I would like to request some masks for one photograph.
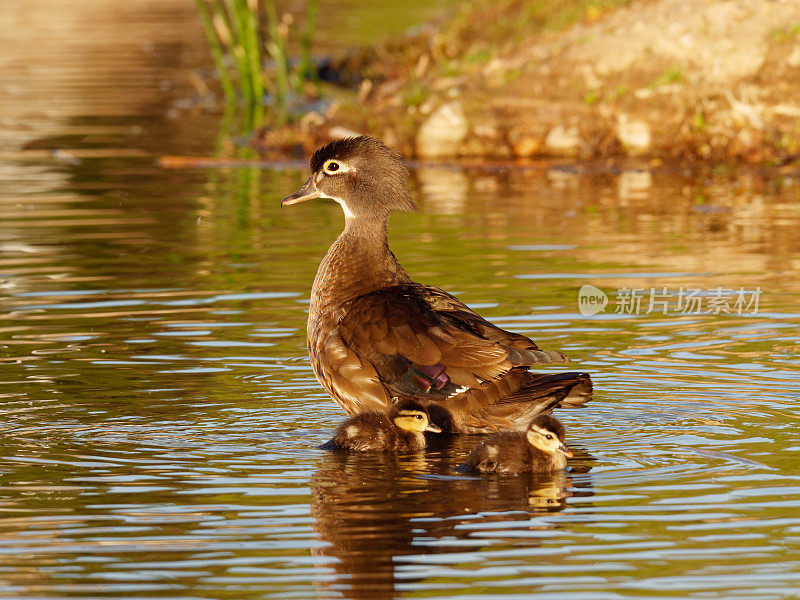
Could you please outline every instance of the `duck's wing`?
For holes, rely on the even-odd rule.
[[[317,336],[320,356],[326,356],[328,375],[342,387],[352,386],[355,379],[362,381],[370,399],[375,396],[375,384],[379,383],[390,399],[409,397],[442,406],[456,422],[454,429],[462,431],[517,428],[521,407],[513,405],[526,401],[524,390],[534,376],[526,368],[536,364],[566,362],[567,358],[559,352],[540,350],[535,343],[524,336],[505,331],[491,324],[455,298],[436,288],[414,284],[391,287],[364,295],[342,305],[333,316],[335,324],[329,335]],[[540,402],[534,414],[544,408]],[[555,405],[559,399],[548,398]],[[564,399],[569,388],[559,398]]]
[[[460,326],[469,328],[476,335],[482,337],[499,345],[508,353],[509,359],[514,366],[532,366],[536,364],[561,363],[569,363],[569,358],[561,352],[541,350],[531,339],[525,336],[505,330],[486,320],[455,297],[440,289],[432,286],[414,285],[416,291],[427,303],[433,310],[454,320]]]

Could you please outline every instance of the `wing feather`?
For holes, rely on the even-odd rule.
[[[315,340],[308,341],[315,372],[331,394],[351,414],[381,403],[385,408],[393,399],[412,397],[425,401],[438,403],[452,413],[457,427],[462,430],[487,430],[487,420],[500,429],[514,426],[514,406],[497,406],[498,401],[519,391],[531,376],[524,367],[567,359],[561,353],[542,351],[527,337],[502,330],[485,320],[454,297],[436,288],[415,284],[403,284],[363,295],[341,305],[320,325],[314,327]]]

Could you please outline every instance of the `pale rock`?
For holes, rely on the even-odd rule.
[[[545,141],[545,147],[550,153],[560,156],[575,156],[578,152],[580,141],[577,128],[573,127],[568,128],[561,125],[557,125],[550,130],[547,135]]]
[[[621,114],[617,122],[616,131],[617,138],[629,155],[640,155],[647,152],[651,148],[652,137],[650,128],[647,122],[639,120],[630,120],[627,115]]]
[[[467,136],[468,130],[467,120],[460,102],[455,101],[445,104],[434,110],[418,130],[416,142],[416,150],[419,157],[426,158],[436,158],[457,156],[460,152],[460,147]]]
[[[791,52],[787,60],[787,64],[791,67],[800,67],[800,45],[796,45]]]

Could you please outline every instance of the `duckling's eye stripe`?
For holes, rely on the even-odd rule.
[[[415,412],[409,411],[399,411],[398,415],[402,416],[411,417],[415,417],[420,414]]]

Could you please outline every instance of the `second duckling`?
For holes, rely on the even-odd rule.
[[[333,438],[318,448],[329,450],[378,451],[417,451],[426,447],[424,431],[440,433],[442,429],[430,422],[427,410],[421,403],[409,399],[399,401],[391,407],[388,413],[374,412],[364,412],[349,418],[338,427]]]
[[[562,424],[550,414],[541,414],[533,419],[524,433],[518,431],[493,434],[471,451],[465,462],[455,469],[462,471],[476,471],[484,473],[515,474],[530,472],[544,473],[562,470],[567,467],[567,459],[573,455],[564,444],[565,430]]]

